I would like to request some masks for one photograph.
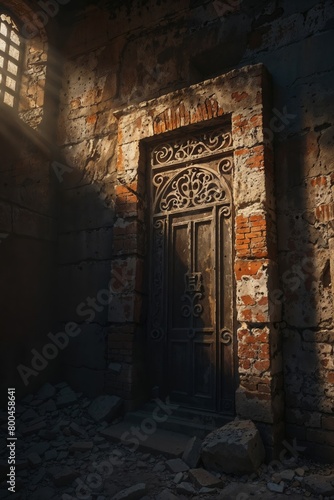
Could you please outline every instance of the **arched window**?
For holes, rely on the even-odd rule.
[[[13,108],[17,108],[19,100],[21,69],[23,46],[22,42],[20,39],[18,26],[12,18],[7,14],[0,12],[0,103],[3,103]]]

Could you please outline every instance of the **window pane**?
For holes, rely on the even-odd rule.
[[[9,48],[9,55],[15,59],[18,60],[19,58],[19,51],[13,47],[11,45]]]
[[[6,92],[5,91],[4,98],[4,103],[12,107],[14,106],[14,97],[8,93]]]
[[[17,45],[21,44],[20,43],[20,41],[18,35],[13,31],[11,31],[10,37],[11,41],[12,41]]]
[[[9,77],[7,77],[6,80],[6,87],[7,87],[12,90],[15,91],[16,85],[16,81],[13,79]]]
[[[1,90],[0,101],[12,107],[16,106],[18,99],[19,82],[18,77],[20,73],[19,68],[21,49],[22,44],[19,35],[19,31],[17,26],[11,17],[7,14],[0,12],[0,76]]]
[[[8,71],[14,75],[17,75],[18,71],[18,66],[12,62],[10,60],[8,63]],[[0,68],[1,66],[1,57],[0,59]]]
[[[5,23],[1,22],[0,25],[0,33],[1,33],[6,36],[8,32],[8,29]]]

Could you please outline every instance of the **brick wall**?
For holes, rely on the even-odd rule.
[[[273,79],[263,93],[273,91],[271,105],[262,118],[256,103],[247,109],[247,100],[252,92],[252,81],[231,92],[231,106],[241,111],[233,115],[232,126],[236,149],[235,170],[247,169],[243,182],[235,187],[235,200],[239,207],[236,217],[236,252],[235,275],[240,277],[237,290],[238,310],[238,355],[240,362],[239,403],[252,405],[254,414],[266,406],[257,401],[269,401],[280,409],[283,378],[280,368],[282,344],[284,371],[285,417],[287,433],[329,458],[333,457],[332,437],[333,313],[329,242],[333,235],[333,166],[332,162],[333,122],[333,64],[328,48],[333,45],[333,4],[330,0],[241,2],[231,11],[217,9],[217,2],[155,1],[146,2],[137,0],[130,6],[109,6],[109,2],[84,7],[69,6],[59,30],[65,30],[63,78],[58,125],[58,138],[64,161],[69,168],[60,187],[59,246],[59,319],[63,322],[75,320],[84,324],[84,319],[76,314],[77,305],[107,286],[115,262],[144,256],[145,235],[142,229],[145,200],[141,174],[136,177],[140,157],[139,150],[132,147],[133,137],[146,127],[150,118],[141,113],[120,132],[118,122],[125,107],[181,89],[248,64],[263,63]],[[154,114],[151,132],[157,134],[226,113],[221,94],[192,104],[189,110],[172,103]],[[107,365],[113,359],[125,364],[119,388],[130,398],[129,380],[139,380],[131,359],[114,345],[104,362],[100,353],[98,366],[76,364],[75,356],[68,360],[69,374],[80,386],[80,380],[95,379],[97,387],[105,374],[114,385],[119,374],[108,372]],[[121,314],[135,314],[131,334],[139,344],[142,333],[139,327],[143,290],[136,283],[137,289],[124,292],[127,306]],[[107,339],[112,322],[105,307],[90,324],[89,337],[92,346],[98,334]],[[265,290],[260,287],[262,278],[269,284]],[[256,205],[247,208],[255,197]],[[253,286],[259,293],[249,293]],[[273,152],[268,144],[273,139]]]

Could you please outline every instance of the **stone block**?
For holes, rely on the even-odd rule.
[[[27,426],[22,426],[20,427],[20,431],[24,436],[28,436],[32,435],[46,427],[46,423],[44,422],[41,422]]]
[[[69,339],[69,343],[62,353],[62,361],[72,368],[85,368],[91,370],[105,370],[106,368],[105,351],[106,345],[106,336],[105,329],[99,326],[95,324],[86,324],[80,325],[80,334],[74,337]]]
[[[130,295],[112,295],[112,299],[110,303],[109,310],[109,314],[108,318],[110,322],[120,323],[129,322],[140,323],[141,317],[142,319],[143,309],[142,311],[143,297],[138,293],[134,293]]]
[[[183,461],[191,468],[195,468],[197,467],[200,460],[201,452],[202,442],[198,437],[194,436],[189,441],[182,456]]]
[[[46,487],[40,487],[35,490],[30,496],[31,500],[43,500],[47,498],[50,499],[54,499],[56,494],[56,490],[48,486],[44,486]]]
[[[78,472],[70,468],[66,467],[65,468],[59,467],[55,467],[50,470],[52,480],[56,487],[64,487],[72,484],[73,481],[79,476]]]
[[[196,492],[195,488],[190,483],[186,482],[182,482],[176,486],[176,488],[177,492],[183,495],[190,496],[194,495]]]
[[[323,415],[322,420],[322,428],[327,430],[334,431],[334,416],[329,416]]]
[[[95,399],[88,408],[88,412],[91,417],[97,422],[105,421],[109,422],[115,418],[120,414],[122,407],[123,402],[120,397],[115,396],[103,395]]]
[[[236,405],[237,413],[243,418],[247,418],[251,417],[253,419],[261,422],[270,423],[274,423],[274,417],[272,403],[269,398],[265,399],[257,393],[253,393],[248,391],[242,387],[239,387],[236,392]]]
[[[108,227],[112,227],[114,220],[114,212],[110,205],[111,201],[109,199],[114,189],[114,184],[111,182],[107,183],[106,180],[103,185],[103,191],[100,184],[92,184],[60,192],[61,194],[59,220],[59,229],[61,233],[98,229]]]
[[[166,465],[169,469],[171,472],[175,473],[184,472],[188,470],[189,470],[189,466],[182,460],[179,458],[175,458],[177,459],[170,459],[166,461]]]
[[[129,488],[123,490],[117,494],[112,497],[111,500],[138,500],[144,496],[147,491],[147,487],[145,483],[139,483]]]
[[[31,211],[16,207],[13,207],[13,231],[19,235],[30,236],[41,240],[56,241],[57,233],[55,219],[41,215]]]
[[[311,474],[303,479],[303,486],[314,494],[320,496],[320,495],[328,497],[334,495],[334,473],[328,476],[324,476],[319,474]]]
[[[61,298],[59,306],[59,320],[65,323],[75,321],[79,323],[83,322],[105,324],[107,317],[109,298],[108,289],[111,263],[107,261],[99,262],[98,260],[74,265],[60,267],[58,272],[59,294]]]
[[[70,453],[79,452],[84,453],[93,449],[94,445],[95,444],[91,441],[86,441],[88,442],[76,442],[70,445],[69,447],[69,451]]]
[[[267,483],[267,487],[269,491],[276,493],[283,493],[284,491],[285,485],[283,481],[281,481],[281,482],[277,484],[278,483],[273,483],[271,482]]]
[[[42,460],[40,456],[36,453],[32,453],[27,456],[27,460],[28,459],[30,465],[34,467],[35,467],[41,464]]]
[[[156,499],[159,500],[178,500],[178,497],[174,495],[172,491],[168,489],[164,489],[162,492],[157,495]]]
[[[60,391],[60,392],[57,397],[56,402],[56,404],[58,408],[63,408],[72,404],[76,402],[77,400],[77,395],[71,388],[67,387]]]
[[[222,480],[206,470],[202,468],[196,469],[189,469],[189,475],[190,479],[194,482],[195,485],[201,488],[204,487],[213,488],[217,487],[220,488],[224,485]]]
[[[66,264],[84,261],[87,260],[107,260],[111,258],[112,254],[112,236],[113,232],[112,228],[105,227],[103,228],[93,229],[84,231],[60,234],[59,239],[59,259],[61,264]]]
[[[265,450],[259,433],[254,423],[248,420],[242,421],[233,421],[218,429],[209,434],[203,441],[201,457],[205,467],[210,470],[214,470],[221,472],[238,474],[242,475],[256,471],[263,461],[265,456]]]
[[[43,400],[49,399],[53,397],[54,396],[56,392],[56,388],[50,384],[49,383],[45,383],[37,393],[37,398]]]
[[[63,365],[63,369],[66,374],[67,379],[71,384],[72,387],[77,391],[83,392],[87,397],[94,398],[98,396],[102,393],[104,389],[105,377],[105,370],[91,368],[81,367],[75,367],[68,365]]]
[[[56,460],[58,455],[56,450],[49,450],[45,453],[44,458],[44,460],[47,461],[52,460]]]

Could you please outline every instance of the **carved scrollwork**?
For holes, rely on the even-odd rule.
[[[225,328],[220,331],[220,338],[221,342],[225,345],[230,345],[233,341],[233,336],[230,330],[229,330]]]
[[[222,175],[225,174],[230,174],[232,170],[233,164],[232,159],[230,158],[225,158],[219,162],[219,171]]]
[[[183,209],[211,203],[221,203],[228,202],[227,192],[224,188],[220,179],[213,171],[204,168],[195,167],[185,169],[180,172],[165,185],[161,195],[158,211],[163,212],[179,209]],[[157,181],[156,177],[161,177],[160,174],[154,178],[154,183],[158,182],[161,183],[160,178]]]
[[[203,296],[202,291],[202,273],[198,272],[193,273],[187,272],[184,277],[185,281],[185,292],[182,296],[182,301],[188,301],[188,304],[183,305],[181,308],[182,316],[186,318],[193,317],[199,317],[203,310],[203,306],[195,301],[201,300]]]
[[[225,129],[223,130],[215,130],[196,136],[190,136],[182,140],[161,144],[155,147],[152,152],[152,167],[169,165],[182,162],[189,161],[205,157],[217,153],[221,152],[232,146],[232,134]]]
[[[158,341],[162,340],[165,334],[164,335],[164,330],[161,328],[155,328],[151,330],[151,338],[156,341]]]
[[[197,294],[188,295],[190,294],[185,294],[181,297],[184,302],[185,300],[189,301],[189,304],[186,304],[181,307],[182,315],[183,317],[187,318],[191,316],[195,317],[199,317],[200,315],[203,311],[203,306],[200,304],[196,304],[195,301],[201,299],[203,295],[201,294],[203,293],[195,293]]]
[[[229,205],[225,205],[227,206],[222,207],[219,212],[223,217],[228,218],[231,216],[231,207]]]

